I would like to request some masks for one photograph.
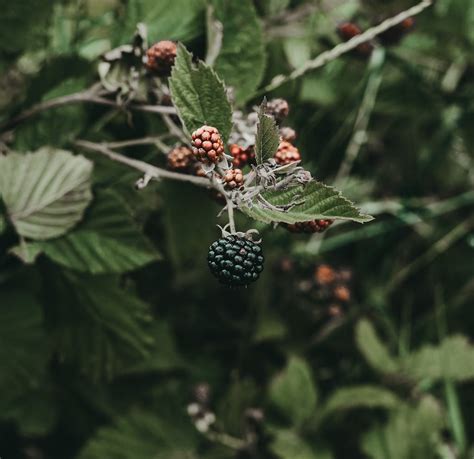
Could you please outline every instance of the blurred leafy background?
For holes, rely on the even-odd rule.
[[[94,196],[82,222],[64,236],[42,243],[37,259],[0,216],[0,456],[5,459],[178,459],[183,458],[384,459],[472,458],[474,451],[474,349],[469,341],[474,327],[474,189],[474,3],[470,0],[438,0],[417,18],[414,30],[395,46],[377,48],[370,58],[350,53],[266,95],[288,99],[292,111],[285,124],[294,128],[305,165],[320,179],[339,187],[377,220],[362,226],[353,223],[333,226],[324,236],[299,236],[261,226],[267,265],[260,282],[246,289],[229,291],[217,284],[206,269],[206,248],[218,236],[215,217],[219,209],[206,193],[191,186],[165,182],[135,191],[136,173],[83,151],[94,163]],[[198,56],[205,57],[207,41],[206,10],[210,2],[224,29],[222,48],[214,67],[234,92],[237,107],[249,107],[261,101],[254,93],[278,74],[286,74],[340,42],[335,26],[351,18],[365,28],[414,4],[408,0],[311,0],[173,0],[2,1],[0,17],[0,119],[4,121],[36,103],[85,89],[97,80],[97,61],[104,52],[130,41],[138,22],[147,24],[150,44],[161,39],[181,40]],[[120,110],[86,104],[62,107],[39,114],[1,136],[1,145],[20,152],[33,151],[46,145],[76,152],[75,138],[111,141],[156,135],[166,128],[155,114],[134,113],[132,118]],[[127,148],[126,154],[159,164],[164,163],[156,147]],[[196,407],[217,419],[208,431],[194,412]],[[252,226],[242,217],[239,226]]]

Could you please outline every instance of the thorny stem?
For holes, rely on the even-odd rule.
[[[169,153],[170,148],[161,141],[167,138],[175,136],[170,133],[158,136],[154,137],[146,137],[114,142],[108,142],[102,144],[111,149],[119,148],[125,148],[134,146],[149,145],[154,145],[156,146],[165,153]]]
[[[327,63],[354,49],[364,42],[372,40],[385,31],[399,24],[408,18],[412,17],[419,14],[432,5],[433,0],[422,0],[420,3],[400,13],[395,16],[384,21],[378,25],[369,29],[361,34],[354,37],[348,41],[340,44],[330,50],[323,52],[314,59],[307,62],[302,66],[296,69],[288,75],[278,75],[266,86],[258,91],[257,95],[261,95],[274,90],[286,83],[294,80],[304,75],[310,71],[323,66]]]
[[[26,120],[44,111],[54,108],[70,104],[83,103],[90,103],[114,107],[118,109],[127,109],[146,112],[157,113],[164,115],[175,114],[176,112],[175,107],[161,106],[157,105],[121,104],[114,100],[101,97],[100,84],[96,84],[86,90],[52,99],[42,102],[22,112],[15,117],[0,124],[0,132],[9,130]]]

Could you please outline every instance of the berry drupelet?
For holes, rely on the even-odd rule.
[[[242,236],[234,235],[229,235],[216,241],[210,246],[208,254],[208,263],[211,273],[223,284],[230,286],[245,286],[257,280],[260,274],[263,270],[264,259],[261,246],[257,243]]]

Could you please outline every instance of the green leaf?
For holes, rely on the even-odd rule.
[[[317,391],[311,374],[311,370],[305,361],[298,357],[291,357],[285,369],[273,379],[269,389],[269,397],[274,406],[292,422],[294,426],[299,426],[313,414],[316,408],[317,400]]]
[[[27,243],[23,240],[20,244],[10,249],[9,252],[17,257],[21,260],[26,264],[34,264],[38,256],[42,253],[42,249],[40,245],[35,243]]]
[[[331,414],[338,411],[349,410],[357,408],[380,408],[393,409],[401,402],[396,395],[390,391],[376,386],[364,385],[360,386],[348,387],[337,389],[331,396],[326,403],[323,409],[324,414]]]
[[[36,240],[44,240],[60,236],[76,225],[82,218],[84,210],[92,199],[90,184],[92,165],[90,161],[81,156],[73,156],[70,152],[46,148],[42,148],[36,152],[27,154],[11,153],[6,156],[0,156],[0,194],[6,207],[10,219],[19,234],[24,237]]]
[[[52,384],[46,379],[40,386],[27,389],[17,386],[10,386],[7,391],[3,391],[0,401],[0,419],[14,422],[23,436],[43,436],[51,432],[55,425],[58,419],[59,408],[54,395]]]
[[[30,389],[38,387],[44,376],[49,355],[43,325],[43,319],[41,307],[29,293],[14,290],[0,292],[0,359],[2,370],[0,374],[0,393],[9,393],[10,388],[25,388]]]
[[[177,407],[167,416],[163,416],[163,406],[153,412],[136,409],[129,414],[118,419],[113,426],[101,428],[94,438],[88,442],[83,450],[79,455],[77,459],[102,459],[106,458],[123,459],[199,459],[193,452],[196,434],[190,429],[194,429],[191,422],[181,415],[182,410]]]
[[[82,371],[96,380],[115,376],[148,356],[150,347],[153,342],[149,332],[150,316],[148,306],[131,293],[119,287],[119,280],[111,277],[78,275],[73,272],[61,274],[58,271],[46,288],[48,292],[47,313],[48,325],[54,346],[59,354],[60,359],[75,365]]]
[[[274,439],[270,446],[273,453],[277,454],[280,459],[332,459],[333,455],[326,449],[313,449],[311,445],[295,432],[290,430],[279,429],[274,432]]]
[[[189,133],[204,125],[211,125],[218,129],[226,144],[232,125],[232,110],[226,94],[224,83],[218,77],[214,70],[201,61],[194,65],[192,61],[192,56],[183,45],[179,43],[177,55],[170,80],[170,85],[173,101],[184,125]]]
[[[241,206],[239,209],[252,218],[265,223],[280,222],[292,224],[298,222],[308,221],[316,219],[332,219],[349,220],[361,223],[371,221],[373,217],[361,213],[351,202],[341,195],[341,193],[333,188],[316,181],[311,181],[305,186],[298,186],[290,188],[284,191],[271,191],[263,193],[263,197],[273,205],[279,206],[286,205],[296,202],[298,203],[287,212],[265,208],[256,203],[251,207]]]
[[[262,78],[265,66],[265,51],[262,27],[252,0],[229,1],[225,0],[214,0],[216,18],[221,21],[224,27],[224,32],[221,50],[215,63],[215,69],[224,80],[227,85],[233,87],[237,104],[243,104],[252,97]]]
[[[0,16],[0,54],[3,58],[6,54],[20,53],[35,46],[44,45],[44,39],[48,33],[47,23],[51,17],[54,4],[54,0],[23,0],[20,2],[2,2],[2,13]]]
[[[397,372],[399,367],[396,361],[392,357],[382,341],[377,335],[373,325],[367,320],[364,319],[359,321],[356,328],[356,343],[360,351],[364,356],[370,366],[376,370],[383,373],[390,373]]]
[[[161,40],[175,40],[188,41],[198,36],[202,33],[205,16],[205,0],[176,0],[172,2],[165,0],[131,0],[127,2],[126,19],[127,25],[124,31],[124,39],[128,39],[133,33],[138,22],[143,22],[148,26],[150,42],[155,42]]]
[[[412,459],[416,458],[433,459],[440,457],[435,453],[440,442],[441,431],[444,425],[444,415],[437,401],[430,396],[424,396],[416,407],[412,407],[406,404],[401,404],[397,410],[391,415],[388,422],[385,426],[376,428],[365,435],[362,441],[362,449],[372,459],[390,458],[399,459]]]
[[[434,380],[440,380],[445,379],[459,381],[465,381],[474,379],[474,348],[464,336],[457,335],[445,338],[439,346],[425,346],[420,350],[410,354],[401,361],[401,371],[410,377],[416,380],[421,380],[427,378]]]
[[[61,238],[35,244],[52,260],[66,267],[80,271],[96,274],[111,273],[121,273],[141,267],[160,258],[157,252],[152,245],[143,235],[133,220],[131,213],[117,194],[110,192],[103,192],[97,196],[84,221],[74,230]]]
[[[280,139],[279,131],[274,118],[266,114],[265,115],[266,101],[265,99],[261,105],[259,110],[257,130],[255,144],[255,151],[257,164],[261,164],[266,160],[273,157],[277,150],[279,145]]]

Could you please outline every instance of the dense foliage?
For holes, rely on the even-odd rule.
[[[471,458],[474,453],[474,346],[469,341],[473,328],[474,190],[474,3],[470,0],[437,0],[418,15],[409,30],[392,29],[313,70],[303,71],[317,55],[338,45],[357,26],[364,31],[416,4],[409,0],[77,0],[2,2],[0,16],[0,455],[4,459],[217,459],[238,458],[301,459],[400,459]],[[238,230],[259,230],[266,267],[252,286],[232,289],[218,283],[207,267],[209,247],[232,216],[223,210],[222,194],[205,188],[202,174],[159,175],[171,165],[166,156],[174,147],[190,144],[191,133],[205,123],[217,127],[225,144],[254,141],[257,167],[243,170],[255,175],[254,194],[232,193]],[[160,40],[180,41],[171,76],[151,76],[143,64],[148,46]],[[293,127],[303,162],[278,169],[269,161],[278,147],[281,127]],[[287,99],[291,111],[279,130],[262,97]],[[324,217],[336,221],[322,233],[301,234],[285,231],[292,225]]]

